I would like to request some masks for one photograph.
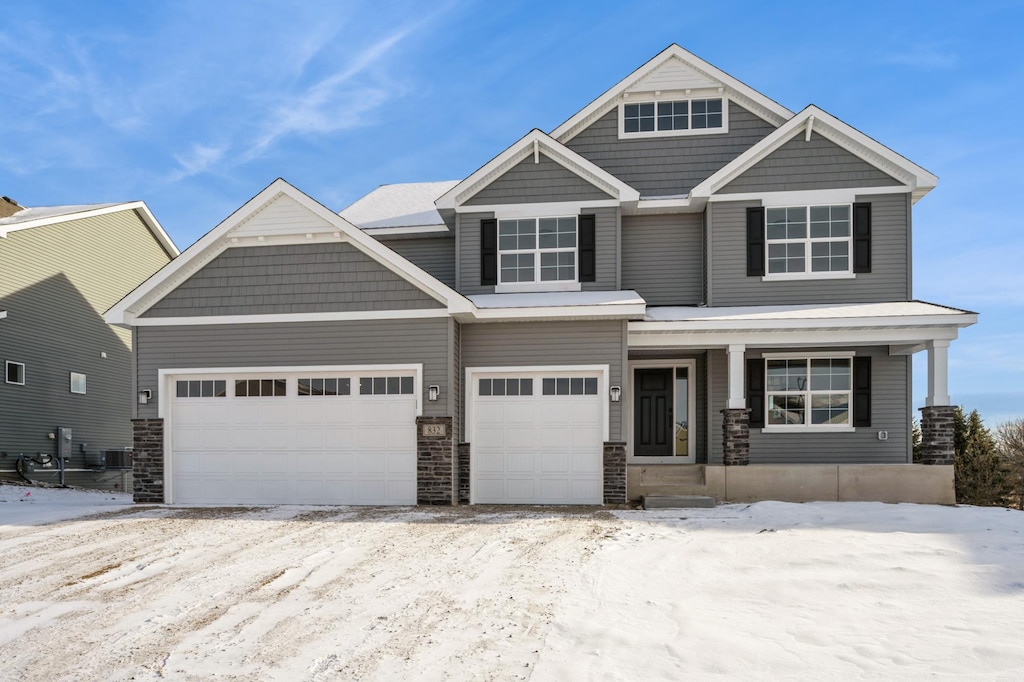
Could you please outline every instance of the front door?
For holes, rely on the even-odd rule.
[[[635,369],[634,382],[634,456],[673,456],[673,422],[672,415],[674,388],[672,382],[674,370],[670,368],[644,369]]]

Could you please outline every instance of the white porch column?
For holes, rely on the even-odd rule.
[[[948,356],[949,340],[934,340],[926,344],[928,356],[928,391],[926,399],[926,406],[950,406],[950,397],[948,393]]]
[[[728,381],[729,387],[727,405],[727,409],[746,409],[745,392],[745,365],[744,361],[745,345],[741,344],[730,344],[728,348]]]

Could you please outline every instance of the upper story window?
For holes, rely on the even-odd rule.
[[[577,282],[577,216],[498,220],[498,242],[499,284],[533,284],[557,282]]]
[[[5,365],[6,383],[10,384],[23,385],[25,384],[25,363],[6,361]]]
[[[851,205],[765,208],[767,256],[767,276],[808,274],[819,277],[822,273],[851,273]]]
[[[621,108],[621,128],[620,133],[622,137],[674,135],[707,132],[725,132],[727,128],[726,103],[724,99],[720,98],[696,98],[657,100],[642,102],[624,102]]]

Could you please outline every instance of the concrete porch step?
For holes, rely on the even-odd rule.
[[[644,495],[642,498],[643,509],[701,508],[712,508],[716,506],[716,502],[713,497],[700,495]]]

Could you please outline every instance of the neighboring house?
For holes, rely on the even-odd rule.
[[[0,479],[16,479],[19,463],[32,480],[59,482],[58,454],[65,463],[65,483],[92,487],[125,488],[132,479],[119,467],[132,466],[124,450],[132,446],[131,418],[135,399],[130,331],[106,325],[101,314],[179,253],[143,202],[26,208],[5,197],[0,199],[0,310],[0,357],[5,373],[0,385]]]
[[[948,345],[976,314],[912,299],[911,210],[935,186],[937,177],[815,106],[794,113],[674,44],[548,134],[535,129],[462,181],[383,186],[337,215],[282,180],[275,181],[106,314],[108,322],[133,328],[138,356],[138,390],[152,395],[135,422],[137,500],[182,503],[619,503],[645,495],[704,493],[723,499],[859,499],[952,502],[952,435],[946,374]],[[928,353],[928,406],[922,411],[926,465],[912,465],[911,355]]]

